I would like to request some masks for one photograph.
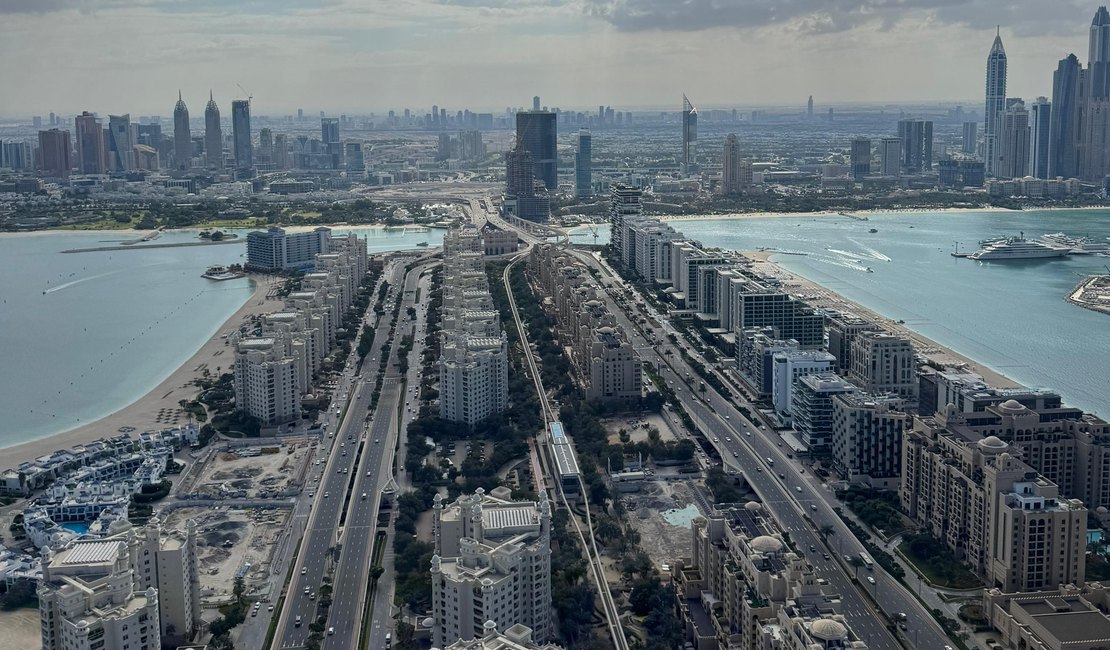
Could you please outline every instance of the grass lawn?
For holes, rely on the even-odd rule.
[[[983,586],[983,582],[955,559],[949,555],[944,555],[936,553],[924,557],[914,552],[914,548],[908,540],[899,544],[899,549],[915,568],[923,574],[927,580],[935,586],[956,589],[970,589]]]

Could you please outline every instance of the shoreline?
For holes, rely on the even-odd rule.
[[[5,447],[0,447],[6,466],[12,467],[50,453],[101,438],[119,435],[121,426],[135,427],[132,433],[169,428],[187,423],[187,418],[181,416],[176,423],[157,420],[160,411],[175,413],[180,411],[179,400],[184,399],[194,400],[199,391],[193,382],[204,375],[202,371],[209,367],[230,371],[234,363],[233,355],[225,354],[230,348],[222,337],[252,316],[277,310],[284,304],[282,300],[270,297],[272,286],[266,276],[250,275],[254,291],[239,309],[223,322],[210,339],[167,377],[137,399],[116,411],[97,420],[59,433]]]
[[[913,344],[917,353],[928,360],[947,366],[962,366],[966,370],[980,375],[987,384],[999,388],[1022,387],[1019,383],[988,366],[931,339],[909,327],[845,297],[832,290],[784,268],[770,259],[776,253],[772,251],[739,251],[741,255],[753,262],[753,267],[756,271],[777,277],[782,281],[782,289],[788,293],[796,295],[800,293],[810,297],[805,298],[805,302],[814,308],[828,308],[850,313],[874,322],[889,331],[909,339]]]
[[[178,228],[170,228],[160,229],[159,233],[197,232],[217,230],[238,231],[264,230],[272,226],[280,227],[288,233],[308,232],[320,227],[326,227],[335,230],[384,230],[388,227],[384,224],[325,224],[280,226],[276,224],[269,224],[258,227],[229,226],[224,228],[213,226],[189,226]],[[94,234],[124,237],[131,239],[138,239],[146,230],[124,229],[109,229],[49,228],[35,230],[17,231],[0,231],[0,236],[36,236],[66,234]],[[429,226],[418,224],[412,224],[405,226],[393,227],[397,229],[407,227],[415,227],[429,228]],[[243,236],[234,241],[246,241]]]

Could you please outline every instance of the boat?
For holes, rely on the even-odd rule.
[[[1038,240],[1029,240],[1024,238],[1024,232],[1018,237],[1011,237],[989,243],[979,250],[969,255],[969,259],[978,260],[999,261],[1025,259],[1062,258],[1071,252],[1070,248]]]
[[[875,228],[870,228],[868,232],[871,233],[876,233],[879,231]]]
[[[421,241],[423,242],[418,242],[416,245],[419,247],[425,247],[429,246],[429,243],[426,241]]]
[[[1086,255],[1099,255],[1110,256],[1110,243],[1102,242],[1086,237],[1071,237],[1061,232],[1042,235],[1042,239],[1055,245],[1071,248],[1071,254]]]
[[[874,272],[872,268],[872,267],[867,266],[869,267],[866,267],[866,272],[871,273],[873,273]]]
[[[234,270],[228,267],[221,265],[214,265],[209,267],[201,277],[216,281],[221,281],[245,277],[246,273],[239,270]]]

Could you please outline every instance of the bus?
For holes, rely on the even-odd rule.
[[[859,553],[859,557],[865,567],[869,570],[873,570],[873,563],[869,556],[864,552]]]

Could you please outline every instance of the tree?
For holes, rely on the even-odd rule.
[[[834,535],[836,531],[832,525],[828,524],[824,524],[818,528],[818,532],[822,539],[827,541],[830,536]]]

